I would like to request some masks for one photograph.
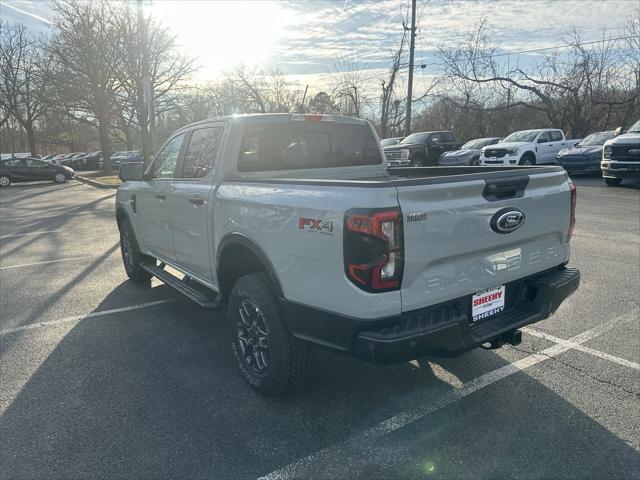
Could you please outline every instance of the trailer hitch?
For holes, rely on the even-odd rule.
[[[519,345],[522,340],[522,332],[519,330],[511,330],[481,345],[483,349],[489,350],[493,350],[501,348],[505,344],[509,344],[515,346]]]

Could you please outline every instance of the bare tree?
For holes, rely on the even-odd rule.
[[[406,38],[406,31],[405,31],[397,51],[393,54],[387,77],[381,80],[381,86],[382,92],[380,106],[380,118],[379,133],[382,138],[386,138],[389,134],[389,130],[398,128],[401,123],[404,119],[404,113],[400,119],[400,113],[399,109],[401,101],[397,96],[396,88],[399,72],[404,65],[403,62],[404,49]]]
[[[334,69],[336,73],[336,79],[332,94],[342,113],[349,116],[360,117],[364,107],[369,101],[366,95],[366,88],[367,82],[365,65],[361,65],[354,57],[345,57],[334,62]]]
[[[631,75],[620,68],[622,64],[621,50],[615,40],[604,39],[600,42],[583,42],[579,34],[574,30],[562,46],[562,50],[547,50],[535,66],[522,67],[518,62],[514,65],[497,58],[496,49],[488,39],[486,22],[482,21],[476,31],[472,32],[466,40],[453,49],[440,48],[440,55],[445,68],[445,77],[450,85],[459,90],[470,83],[483,86],[482,95],[486,98],[498,97],[509,106],[521,106],[544,113],[550,125],[565,128],[571,136],[581,136],[595,129],[610,126],[612,119],[620,116],[628,105],[637,104],[639,92],[637,85],[629,82]]]
[[[48,94],[51,86],[50,75],[50,59],[42,53],[40,40],[29,36],[26,28],[23,24],[8,25],[0,22],[0,126],[6,122],[9,115],[13,116],[22,128],[26,131],[30,153],[34,155],[38,154],[35,134],[36,122],[49,109]]]
[[[92,2],[85,2],[81,0],[56,0],[53,5],[56,16],[54,20],[55,34],[50,43],[48,49],[57,64],[56,80],[59,90],[57,100],[71,111],[77,119],[95,123],[99,131],[101,149],[103,153],[105,170],[110,171],[112,167],[111,158],[111,141],[109,135],[115,96],[120,86],[118,76],[123,58],[119,47],[122,43],[117,25],[117,14],[113,5],[105,0],[96,0]]]
[[[177,94],[187,89],[187,81],[197,69],[196,60],[177,50],[176,37],[166,28],[156,22],[151,18],[137,14],[126,4],[118,14],[118,22],[123,58],[118,74],[119,82],[123,90],[123,98],[129,105],[132,110],[141,135],[144,158],[149,160],[153,147],[154,114],[162,114],[166,111],[181,106],[175,102]],[[152,111],[148,111],[147,102],[154,106]]]

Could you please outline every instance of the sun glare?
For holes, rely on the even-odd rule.
[[[281,4],[269,1],[204,2],[200,1],[154,1],[145,8],[152,10],[153,16],[170,28],[177,36],[178,43],[191,55],[197,57],[202,67],[198,77],[211,78],[221,72],[241,63],[251,67],[264,67],[277,62],[276,47],[279,41],[286,35],[287,29],[292,28],[295,22],[294,13]]]

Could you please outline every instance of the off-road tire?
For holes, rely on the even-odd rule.
[[[622,179],[618,178],[612,178],[604,177],[605,183],[608,186],[613,187],[621,185]]]
[[[120,225],[120,245],[122,258],[126,273],[131,281],[137,283],[149,283],[152,275],[142,268],[141,264],[146,261],[151,261],[151,258],[141,253],[131,225],[128,219],[124,219]]]
[[[292,336],[287,328],[284,315],[270,281],[265,273],[256,273],[241,277],[234,286],[228,299],[227,314],[232,340],[232,348],[244,379],[256,390],[268,396],[280,396],[296,388],[305,377],[308,361],[308,344]],[[266,343],[268,347],[268,361],[262,373],[257,371],[243,354],[240,337],[240,332],[243,327],[240,311],[244,302],[256,306],[266,329]]]

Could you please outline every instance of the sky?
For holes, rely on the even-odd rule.
[[[220,78],[223,72],[241,64],[257,69],[267,69],[277,66],[295,83],[321,84],[331,78],[337,60],[355,58],[359,69],[371,71],[372,80],[384,69],[403,35],[403,22],[410,7],[410,0],[389,0],[369,1],[347,0],[274,1],[268,0],[143,0],[144,11],[175,32],[180,47],[198,59],[201,68],[196,78],[199,83]],[[499,52],[512,54],[499,57],[504,61],[535,61],[537,53],[516,53],[523,51],[560,45],[574,24],[585,42],[622,35],[626,20],[640,5],[640,0],[417,0],[418,32],[416,43],[416,63],[427,65],[417,71],[416,82],[438,72],[437,47],[455,45],[485,17],[490,38],[499,48]],[[0,18],[13,22],[22,22],[35,32],[48,32],[53,14],[49,0],[0,0]]]

